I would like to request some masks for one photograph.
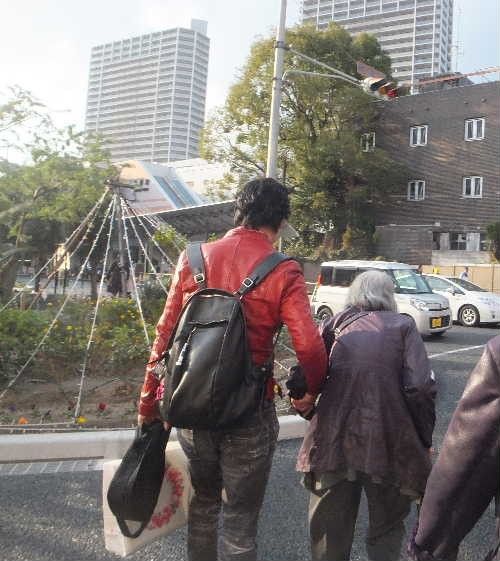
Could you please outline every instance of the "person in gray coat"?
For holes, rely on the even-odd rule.
[[[420,561],[456,561],[460,543],[482,515],[493,498],[497,496],[497,542],[487,558],[500,561],[499,542],[500,531],[498,498],[500,494],[500,335],[488,342],[482,356],[469,378],[467,385],[450,422],[439,456],[429,478],[419,517],[418,532],[410,548],[411,558]]]
[[[369,271],[357,276],[349,290],[347,309],[324,324],[320,329],[329,354],[329,375],[321,393],[316,412],[309,425],[298,457],[297,470],[304,472],[304,484],[311,492],[309,514],[310,535],[313,561],[349,561],[354,531],[362,490],[366,493],[369,512],[369,526],[366,544],[368,559],[372,561],[398,561],[405,531],[403,522],[410,510],[412,500],[422,497],[431,466],[430,453],[435,417],[435,386],[426,351],[413,319],[397,313],[392,279],[384,271]]]

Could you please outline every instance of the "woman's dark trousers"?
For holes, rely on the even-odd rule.
[[[343,480],[329,488],[311,492],[309,512],[310,535],[313,561],[349,561],[362,490],[366,492],[369,514],[369,527],[366,542],[366,549],[369,561],[399,561],[402,542],[405,536],[404,520],[410,511],[411,497],[400,494],[398,487],[373,483],[369,477],[361,475],[356,481]]]

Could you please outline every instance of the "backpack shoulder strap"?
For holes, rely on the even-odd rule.
[[[338,339],[342,331],[350,325],[359,319],[369,314],[369,312],[358,312],[348,317],[339,323],[334,329],[335,339]]]
[[[199,288],[199,289],[206,288],[206,279],[204,261],[200,241],[195,243],[189,244],[186,248],[186,253],[189,265],[191,270],[193,274],[193,277]]]
[[[279,252],[274,252],[257,265],[250,275],[245,278],[236,293],[241,297],[257,286],[281,263],[289,260],[293,260],[293,258]]]

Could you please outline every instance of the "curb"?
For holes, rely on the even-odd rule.
[[[0,463],[47,461],[91,458],[99,458],[110,459],[121,458],[133,439],[135,433],[135,429],[124,429],[124,430],[63,433],[0,435]],[[308,422],[298,416],[288,415],[279,417],[280,428],[278,440],[285,440],[303,437]],[[170,440],[177,440],[174,428],[171,434]]]

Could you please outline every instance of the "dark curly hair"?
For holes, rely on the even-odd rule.
[[[274,231],[278,231],[282,221],[288,219],[290,213],[289,190],[279,182],[271,178],[258,178],[248,182],[239,192],[236,198],[235,225],[253,229],[257,229],[261,227],[271,227]]]

